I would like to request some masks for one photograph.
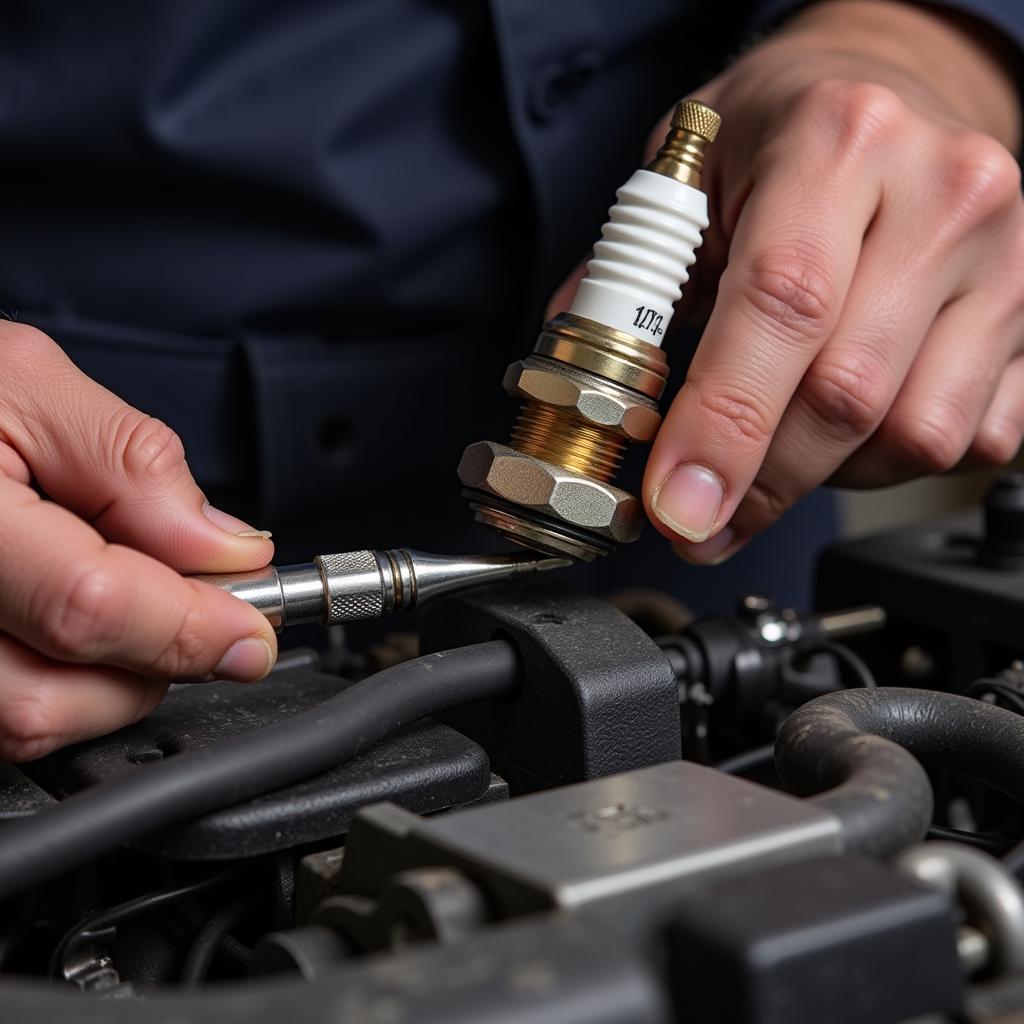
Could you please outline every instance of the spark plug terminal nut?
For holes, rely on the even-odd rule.
[[[707,223],[707,200],[700,187],[705,147],[714,139],[720,120],[715,112],[692,100],[676,106],[665,142],[648,168],[637,171],[619,191],[571,308],[545,324],[531,355],[507,368],[504,389],[523,403],[508,446],[482,441],[468,447],[457,470],[477,519],[520,545],[588,561],[640,536],[644,519],[640,499],[612,485],[630,442],[653,441],[661,420],[657,404],[667,381],[668,365],[660,346]]]

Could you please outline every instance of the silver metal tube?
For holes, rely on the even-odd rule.
[[[1024,891],[1018,881],[1005,866],[984,852],[960,843],[934,841],[910,848],[897,857],[896,866],[926,885],[954,896],[966,911],[969,924],[978,928],[989,940],[989,965],[999,973],[1015,973],[1024,969]]]
[[[536,554],[515,555],[455,556],[437,555],[406,549],[388,553],[405,557],[411,570],[414,592],[411,596],[411,604],[419,604],[437,595],[467,586],[499,581],[523,572],[532,572],[541,567],[554,567],[570,564],[568,560],[539,558]]]
[[[883,628],[886,622],[886,614],[884,609],[878,606],[864,606],[836,612],[822,614],[818,622],[819,628],[831,639],[835,640]]]
[[[301,564],[281,568],[278,573],[281,583],[284,600],[284,622],[289,625],[311,622],[319,622],[324,618],[325,594],[323,579],[316,564]]]
[[[312,563],[279,568],[270,566],[254,572],[197,577],[247,601],[266,615],[275,628],[307,622],[330,624],[380,617],[391,612],[412,607],[435,596],[470,586],[503,580],[516,575],[567,566],[569,559],[539,557],[533,553],[468,556],[435,555],[403,548],[380,551],[366,550],[317,556]]]
[[[272,565],[255,571],[211,576],[199,576],[198,579],[214,584],[251,605],[264,614],[274,628],[279,631],[282,627],[285,616],[285,600],[278,569]]]

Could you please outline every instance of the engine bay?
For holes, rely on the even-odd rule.
[[[1024,476],[1009,474],[995,483],[983,509],[832,546],[819,559],[814,610],[778,608],[766,594],[739,594],[735,614],[693,620],[673,597],[649,590],[597,598],[547,576],[478,587],[426,603],[415,635],[396,636],[370,650],[284,648],[276,670],[260,684],[176,685],[158,711],[135,725],[20,766],[0,764],[0,1004],[5,1022],[119,1022],[308,1021],[401,1024],[471,1021],[782,1024],[1008,1023],[1024,1016],[1024,717]]]

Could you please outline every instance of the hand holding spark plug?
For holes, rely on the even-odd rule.
[[[679,315],[717,299],[686,382],[667,414],[648,461],[643,498],[652,521],[686,559],[705,564],[728,557],[821,483],[873,488],[956,467],[1004,463],[1018,451],[1024,431],[1024,213],[1018,167],[1010,151],[1019,144],[1020,111],[1014,85],[999,59],[998,47],[979,28],[947,14],[883,0],[847,0],[810,5],[774,37],[752,49],[696,95],[722,115],[722,130],[707,156],[704,180],[711,204],[709,228]],[[551,311],[566,308],[572,281],[552,301]],[[657,146],[665,134],[663,125],[651,136]]]
[[[1018,144],[1019,118],[1012,81],[972,37],[943,17],[905,4],[870,2],[815,4],[780,35],[734,65],[700,93],[723,115],[724,132],[709,153],[709,188],[719,211],[699,268],[708,272],[729,253],[712,315],[684,386],[668,413],[648,463],[644,495],[654,522],[684,556],[701,563],[727,558],[812,488],[828,481],[852,487],[878,487],[963,465],[998,464],[1013,458],[1024,434],[1024,217],[1018,167],[1006,146]]]

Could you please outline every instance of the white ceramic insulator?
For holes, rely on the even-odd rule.
[[[587,318],[660,346],[685,282],[701,241],[701,233],[708,225],[706,196],[702,191],[661,174],[640,169],[620,188],[601,236],[569,312]]]

